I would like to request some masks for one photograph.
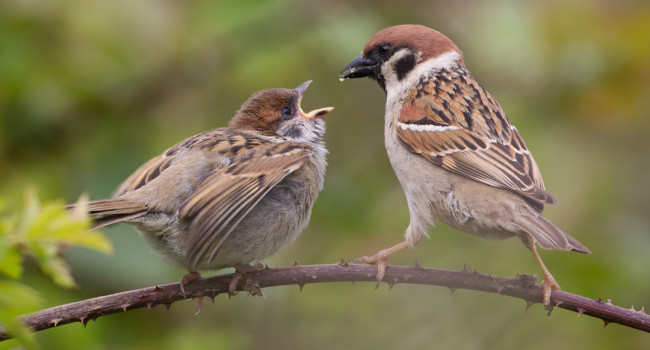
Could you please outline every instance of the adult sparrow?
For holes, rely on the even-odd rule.
[[[323,139],[325,128],[322,116],[332,111],[332,107],[323,108],[304,113],[299,104],[311,80],[294,89],[268,89],[256,92],[244,103],[226,127],[207,131],[185,139],[143,165],[121,184],[111,199],[97,200],[88,203],[89,213],[95,220],[95,228],[119,222],[131,223],[154,251],[176,265],[184,267],[190,272],[181,280],[181,290],[190,281],[200,277],[199,270],[235,267],[236,273],[229,288],[233,292],[241,275],[253,268],[247,263],[261,260],[294,241],[308,223],[313,205],[323,186],[327,152]]]
[[[551,290],[560,288],[536,251],[536,243],[545,249],[570,250],[585,253],[590,251],[572,237],[541,216],[544,204],[557,204],[557,199],[546,190],[536,163],[517,130],[511,123],[498,103],[470,74],[465,66],[462,53],[454,43],[438,31],[419,25],[400,25],[380,30],[364,47],[362,54],[349,63],[340,74],[341,79],[369,77],[377,81],[387,96],[385,115],[385,145],[392,166],[406,195],[411,220],[405,234],[405,241],[369,257],[361,257],[358,261],[378,264],[378,280],[382,280],[388,255],[407,247],[416,247],[434,221],[439,221],[464,232],[490,239],[502,239],[516,236],[532,251],[543,273],[543,304],[549,307]]]

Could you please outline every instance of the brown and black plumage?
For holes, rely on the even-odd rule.
[[[545,204],[557,204],[557,199],[547,191],[536,163],[520,135],[496,100],[471,76],[464,64],[462,53],[454,43],[438,31],[419,25],[400,25],[381,30],[366,45],[361,55],[348,64],[341,73],[341,79],[369,77],[377,81],[387,95],[385,118],[385,144],[391,164],[405,192],[410,212],[410,224],[406,231],[404,242],[382,251],[371,257],[363,257],[359,261],[378,264],[378,279],[382,278],[388,256],[401,249],[417,245],[434,221],[440,221],[462,231],[485,238],[498,239],[517,237],[532,251],[544,275],[544,303],[549,306],[551,290],[560,288],[542,261],[536,250],[536,244],[547,249],[570,250],[585,253],[590,251],[572,237],[541,216]]]

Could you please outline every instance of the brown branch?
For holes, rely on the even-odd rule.
[[[34,331],[38,331],[74,322],[86,323],[99,317],[123,311],[145,307],[153,307],[161,304],[169,307],[173,302],[185,299],[206,297],[213,298],[219,294],[228,292],[228,286],[233,274],[226,274],[194,281],[185,286],[186,296],[181,293],[179,283],[175,283],[122,292],[49,308],[22,317],[23,322]],[[412,267],[402,266],[388,266],[384,280],[391,289],[396,283],[402,283],[445,286],[453,290],[460,288],[495,293],[523,299],[530,305],[542,301],[542,289],[537,283],[537,276],[519,275],[513,279],[482,274],[466,268],[460,271],[423,268],[416,264]],[[310,283],[375,281],[376,267],[369,265],[349,264],[343,261],[337,264],[301,266],[297,264],[291,267],[277,268],[267,268],[249,273],[237,285],[237,291],[246,291],[255,295],[262,295],[260,288],[295,284],[301,287]],[[562,291],[553,291],[551,303],[557,307],[602,319],[606,324],[615,323],[645,331],[650,333],[650,317],[643,310],[625,309],[600,300],[595,300]],[[0,341],[11,338],[0,328]]]

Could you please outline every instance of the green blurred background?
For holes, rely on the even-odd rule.
[[[548,188],[561,202],[545,211],[546,216],[594,251],[591,255],[542,251],[544,260],[564,290],[593,298],[609,299],[620,306],[650,307],[650,183],[650,1],[399,1],[173,1],[1,0],[0,5],[0,194],[18,199],[27,185],[35,186],[44,200],[63,197],[72,202],[84,191],[94,199],[107,197],[137,166],[182,139],[205,130],[223,126],[252,91],[272,87],[295,87],[307,79],[315,80],[302,103],[305,109],[334,105],[337,109],[327,117],[327,144],[331,152],[325,187],[314,209],[311,223],[295,244],[265,261],[269,266],[334,262],[370,254],[400,241],[409,219],[404,196],[387,160],[383,144],[384,93],[370,80],[339,82],[336,75],[378,30],[394,24],[419,23],[443,31],[464,51],[466,64],[475,77],[498,99],[534,154]],[[346,283],[281,287],[264,290],[267,299],[220,296],[195,317],[196,302],[178,302],[168,312],[162,307],[107,316],[87,325],[73,324],[38,333],[36,339],[48,349],[256,349],[260,348],[459,349],[549,349],[602,348],[641,349],[650,346],[649,335],[617,325],[603,326],[602,321],[557,309],[549,318],[539,303],[526,312],[524,301],[479,292],[420,286],[398,285],[389,292],[384,285]],[[81,249],[66,251],[80,288],[66,291],[53,286],[38,270],[30,269],[25,281],[43,293],[49,306],[129,289],[177,281],[185,271],[168,266],[150,252],[130,226],[122,224],[105,230],[117,250],[112,257]],[[533,257],[519,240],[486,241],[440,225],[416,249],[394,255],[391,263],[458,269],[468,264],[481,272],[507,276],[540,273]],[[6,341],[0,348],[17,345]]]

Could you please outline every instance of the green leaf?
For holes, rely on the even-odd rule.
[[[87,216],[86,212],[85,199],[81,198],[78,207],[71,212],[63,208],[63,204],[59,202],[53,202],[43,207],[38,215],[34,217],[33,223],[28,231],[28,238],[39,241],[57,241],[66,245],[70,245],[81,246],[99,251],[105,253],[112,253],[112,246],[109,240],[101,233],[97,231],[89,231],[92,225],[92,220]]]
[[[84,247],[106,253],[112,253],[112,246],[110,242],[100,231],[89,231],[93,222],[86,213],[85,199],[81,198],[76,210],[69,211],[64,208],[63,202],[53,202],[40,207],[39,202],[33,191],[26,191],[23,211],[12,221],[8,220],[5,225],[10,232],[7,247],[19,247],[27,254],[34,256],[38,265],[44,273],[51,277],[54,282],[65,287],[71,287],[76,286],[69,269],[61,254],[61,248],[76,246]],[[8,252],[4,254],[10,264],[0,271],[17,280],[22,272],[19,259],[16,268],[16,256]],[[0,250],[0,258],[4,257]]]
[[[80,246],[106,253],[112,253],[112,245],[100,231],[90,231],[92,221],[88,216],[84,198],[80,199],[79,205],[72,211],[66,210],[61,201],[41,205],[33,190],[26,190],[21,212],[7,213],[4,199],[0,198],[0,273],[11,279],[19,280],[23,272],[22,261],[25,254],[33,257],[42,271],[57,284],[66,287],[75,287],[75,282],[71,275],[70,268],[60,251],[65,247]],[[39,305],[41,299],[36,291],[15,281],[0,280],[0,324],[24,347],[30,349],[36,348],[36,344],[30,332],[20,321],[18,316],[27,312],[35,310]]]
[[[0,280],[0,324],[27,349],[36,349],[37,347],[32,334],[28,328],[23,325],[18,316],[38,309],[42,301],[41,297],[35,290],[17,282]]]
[[[22,274],[23,270],[21,262],[22,262],[22,256],[20,252],[16,247],[10,246],[3,244],[4,242],[0,241],[0,261],[0,273],[4,274],[8,277],[12,279],[19,279]]]

